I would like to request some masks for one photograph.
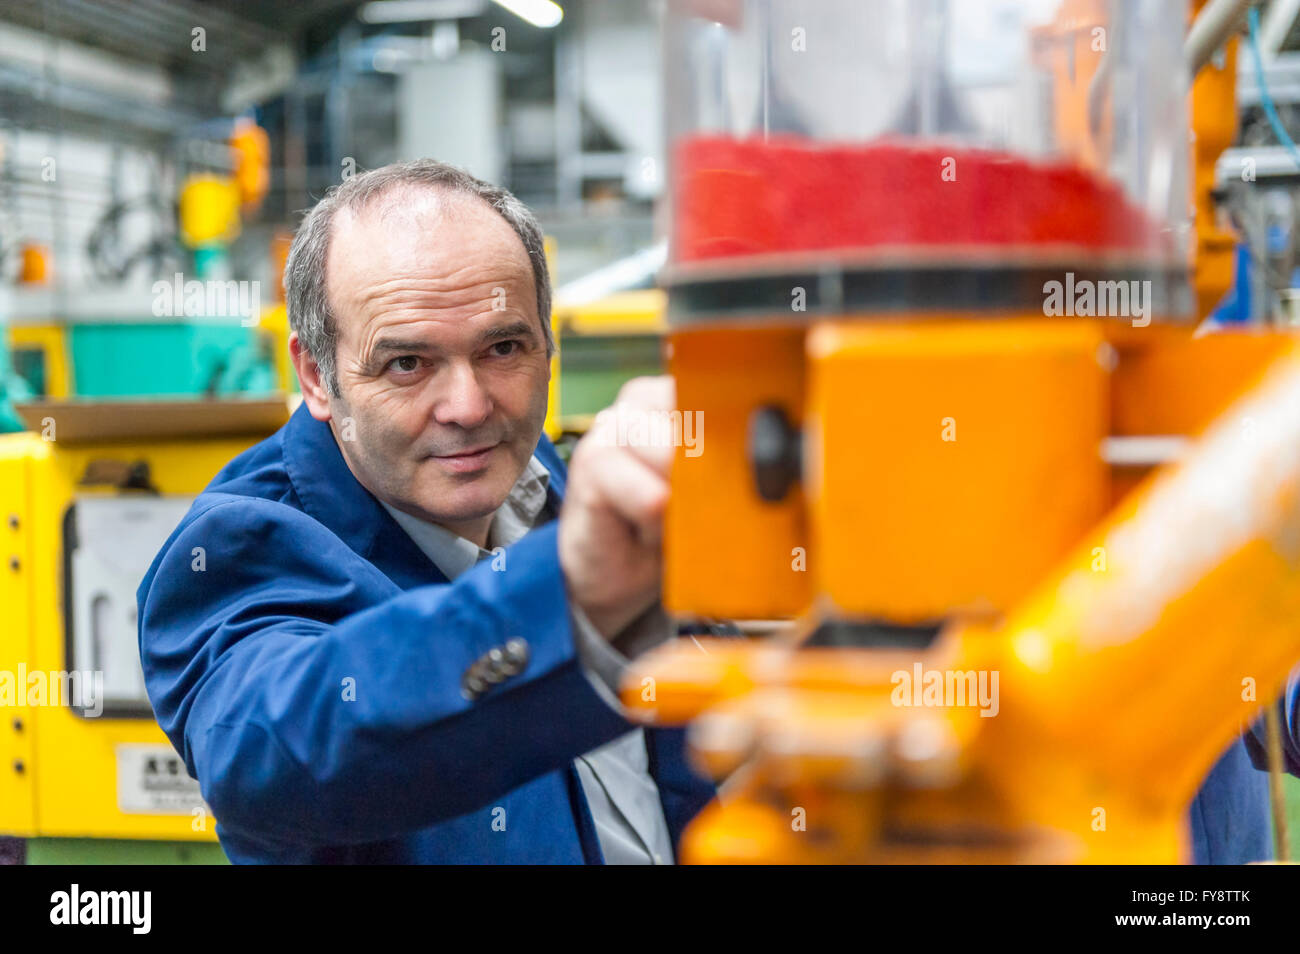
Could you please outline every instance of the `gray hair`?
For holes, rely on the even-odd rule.
[[[539,313],[549,357],[554,354],[555,344],[550,322],[551,286],[543,245],[542,230],[532,212],[509,191],[479,179],[457,167],[429,158],[387,165],[352,177],[329,189],[323,197],[309,212],[296,232],[284,269],[284,286],[289,325],[319,367],[322,380],[332,396],[340,396],[336,365],[337,327],[327,292],[326,265],[334,216],[341,208],[356,212],[394,187],[408,185],[438,187],[455,193],[476,196],[488,203],[513,229],[521,241],[531,263]]]

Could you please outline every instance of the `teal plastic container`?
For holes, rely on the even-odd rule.
[[[114,322],[101,324],[81,323],[68,326],[73,392],[79,398],[108,397],[197,397],[217,395],[270,393],[276,389],[275,369],[256,329],[239,324],[211,322],[140,323]]]

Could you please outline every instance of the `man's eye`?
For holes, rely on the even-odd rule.
[[[419,365],[419,356],[409,355],[397,357],[390,362],[389,367],[394,370],[404,373],[409,373],[418,369]]]
[[[504,357],[517,353],[520,347],[520,343],[516,340],[511,339],[494,343],[492,347],[493,354],[497,356]]]

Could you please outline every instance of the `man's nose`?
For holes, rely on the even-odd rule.
[[[480,382],[473,366],[468,362],[456,362],[447,367],[444,381],[439,382],[440,392],[435,402],[433,411],[435,422],[444,425],[455,425],[469,430],[485,422],[493,411],[492,399]]]

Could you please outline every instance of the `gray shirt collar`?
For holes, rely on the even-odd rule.
[[[382,505],[425,554],[449,580],[454,580],[481,560],[492,558],[494,548],[509,546],[524,536],[537,522],[546,506],[550,474],[537,457],[533,456],[501,505],[494,514],[489,530],[487,548],[483,548],[441,526],[403,512],[382,501]]]
[[[657,785],[650,772],[644,731],[638,728],[578,758],[574,764],[589,807],[605,861],[612,863],[663,863],[673,860],[673,847]],[[550,474],[534,455],[493,518],[488,535],[488,548],[483,548],[441,527],[383,505],[429,559],[451,580],[493,555],[492,548],[509,546],[525,535],[541,518],[546,507]],[[616,708],[617,676],[601,677],[591,667],[600,653],[621,657],[591,626],[583,613],[575,612],[574,636],[577,653],[592,684]]]

